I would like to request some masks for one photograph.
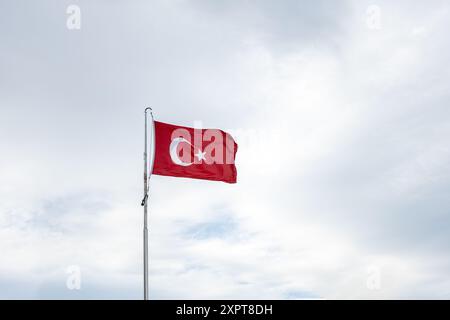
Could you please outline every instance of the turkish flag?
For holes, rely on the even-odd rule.
[[[221,181],[229,183],[236,183],[237,175],[237,171],[235,165],[235,158],[238,147],[231,135],[221,130],[215,129],[199,129],[173,125],[156,121],[154,121],[155,129],[155,153],[153,169],[152,173],[158,175],[190,178]]]

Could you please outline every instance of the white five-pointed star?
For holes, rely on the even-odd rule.
[[[197,157],[198,161],[204,160],[206,159],[205,156],[206,152],[201,152],[199,148],[198,151],[195,155]]]

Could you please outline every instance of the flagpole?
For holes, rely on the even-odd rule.
[[[151,165],[153,168],[154,156],[154,141],[155,143],[154,134],[155,133],[154,126],[154,121],[152,111],[149,107],[145,109],[145,134],[144,169],[144,197],[141,204],[144,208],[144,215],[143,238],[143,256],[144,266],[143,264],[144,272],[144,300],[148,300],[148,262],[148,206],[149,186],[149,182],[153,169],[152,167],[149,173],[148,152],[148,142],[147,115],[149,110],[152,120],[152,144],[151,144],[153,152],[152,151]]]

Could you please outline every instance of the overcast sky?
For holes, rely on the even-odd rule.
[[[237,157],[238,183],[233,185],[216,182],[152,176],[150,200],[150,295],[151,299],[198,298],[300,299],[305,298],[450,298],[450,42],[450,4],[446,1],[296,1],[292,0],[228,1],[187,0],[165,1],[49,1],[0,0],[0,298],[79,299],[142,299],[142,228],[143,110],[152,105],[157,120],[188,126],[199,120],[204,126],[230,131],[239,145]],[[68,29],[66,9],[75,4],[81,11],[81,29]],[[69,289],[73,274],[81,274],[81,288]]]

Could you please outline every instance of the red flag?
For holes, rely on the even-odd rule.
[[[237,150],[237,145],[229,133],[216,129],[197,129],[173,125],[155,121],[155,156],[153,170],[153,174],[167,176],[181,177],[221,181],[229,183],[236,183],[237,173],[235,165],[235,157]]]

